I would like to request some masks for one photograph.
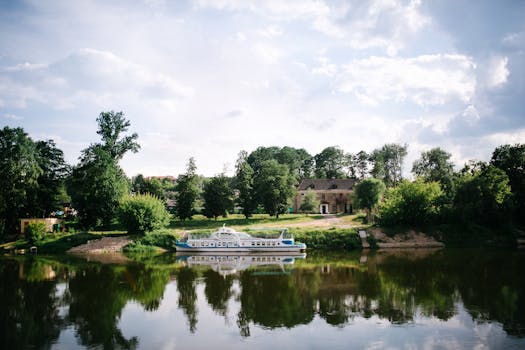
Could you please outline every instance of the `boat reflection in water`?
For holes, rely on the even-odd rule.
[[[188,254],[188,252],[177,252],[177,260],[184,263],[187,267],[194,268],[199,266],[208,267],[222,275],[227,275],[250,269],[256,269],[255,273],[274,274],[287,274],[291,272],[295,259],[306,259],[306,253],[292,253],[288,252],[276,253],[242,253],[238,252],[234,255],[228,252],[209,254],[211,253],[196,253]]]

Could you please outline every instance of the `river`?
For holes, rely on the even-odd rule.
[[[525,349],[525,251],[465,250],[438,250],[382,251],[365,253],[309,251],[307,256],[179,256],[173,254],[137,257],[130,260],[105,256],[99,259],[70,256],[21,256],[0,258],[0,349],[9,349],[258,349]]]

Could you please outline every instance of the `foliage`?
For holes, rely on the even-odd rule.
[[[509,183],[514,197],[514,206],[515,208],[514,215],[520,222],[525,223],[525,144],[507,145],[498,146],[494,151],[490,163],[501,170],[505,171],[509,179]]]
[[[177,204],[176,209],[176,215],[183,222],[188,219],[191,219],[195,212],[195,205],[200,192],[198,177],[196,173],[196,167],[194,158],[192,156],[188,162],[186,174],[179,176],[176,187],[177,192],[176,197]]]
[[[412,225],[419,225],[428,223],[434,221],[439,213],[439,208],[436,204],[442,194],[439,183],[435,182],[426,183],[421,180],[417,180],[413,182],[403,181],[395,188],[391,188],[386,192],[385,201],[379,207],[379,216],[381,225],[390,226],[401,224]]]
[[[290,173],[298,180],[310,177],[312,172],[313,164],[313,158],[306,150],[286,146],[282,148],[275,146],[269,147],[259,147],[251,153],[246,159],[246,160],[255,173],[258,173],[263,162],[270,160],[275,160],[280,164],[286,165],[288,168]]]
[[[319,199],[318,201],[316,192],[311,189],[308,189],[304,195],[300,208],[301,211],[307,213],[318,212],[318,211],[320,204]]]
[[[22,128],[14,128],[4,127],[0,132],[0,236],[11,234],[18,232],[19,218],[25,216],[26,197],[28,193],[36,188],[38,177],[42,174],[42,170],[39,166],[36,160],[36,149],[35,145]]]
[[[142,234],[167,226],[170,217],[164,206],[164,203],[156,197],[149,194],[139,194],[134,196],[127,196],[122,198],[120,202],[118,213],[120,223],[128,230],[128,233],[135,234],[135,233]]]
[[[136,142],[137,134],[121,137],[131,124],[125,119],[122,112],[112,112],[102,112],[97,119],[99,128],[97,134],[101,135],[102,143],[94,144],[83,150],[80,162],[73,170],[71,176],[68,180],[68,191],[71,195],[73,204],[79,214],[81,224],[86,228],[99,226],[108,227],[115,217],[119,201],[123,195],[129,192],[129,185],[126,177],[118,162],[127,151],[137,152],[140,147]]]
[[[175,244],[179,237],[168,232],[161,230],[156,230],[140,238],[135,240],[124,248],[124,252],[139,252],[150,251],[155,250],[155,247],[161,248],[170,251],[175,251],[176,247]]]
[[[370,156],[373,167],[371,171],[371,175],[376,178],[382,179],[386,186],[389,187],[396,186],[402,178],[402,166],[404,158],[407,154],[408,145],[390,144],[385,144],[382,148],[374,150]]]
[[[109,154],[101,149],[96,149],[92,155],[84,155],[79,165],[74,168],[70,177],[67,182],[68,187],[68,191],[71,195],[73,205],[78,212],[80,223],[83,227],[90,228],[101,226],[108,227],[116,216],[116,213],[121,197],[128,193],[128,182],[123,171]]]
[[[125,119],[123,111],[118,112],[110,111],[108,112],[101,112],[97,120],[99,127],[97,132],[101,137],[103,143],[99,146],[105,151],[114,159],[118,161],[123,157],[126,152],[131,151],[135,154],[140,149],[140,145],[136,141],[138,136],[135,132],[131,135],[120,138],[121,134],[127,130],[131,124],[129,120]]]
[[[362,244],[357,232],[353,229],[338,229],[332,228],[332,229],[320,231],[313,229],[306,230],[292,229],[290,231],[294,236],[295,240],[306,244],[308,248],[335,249],[354,249],[361,248]]]
[[[45,236],[46,232],[46,228],[45,223],[41,222],[30,222],[26,227],[24,232],[25,236],[26,239],[31,243],[41,240]]]
[[[257,206],[257,203],[255,202],[253,185],[254,172],[247,160],[247,152],[241,151],[238,156],[238,159],[236,165],[236,172],[234,182],[234,188],[238,191],[237,204],[242,208],[242,212],[246,218],[250,217]]]
[[[360,151],[354,156],[354,160],[357,178],[361,180],[365,178],[368,172],[368,163],[369,155],[364,151]]]
[[[41,172],[37,179],[37,185],[28,191],[26,198],[26,212],[29,217],[48,217],[52,212],[63,209],[63,202],[69,202],[69,197],[66,192],[65,182],[70,170],[64,159],[63,151],[57,148],[53,140],[39,141],[35,143],[35,156],[37,163],[41,170]]]
[[[268,214],[278,216],[286,212],[289,202],[294,194],[294,177],[290,174],[287,166],[280,164],[275,160],[266,160],[260,165],[260,169],[254,180],[254,188],[258,199]]]
[[[209,182],[205,183],[202,196],[203,196],[204,202],[203,214],[207,217],[216,219],[220,216],[226,217],[229,212],[233,211],[233,192],[230,185],[230,180],[223,174],[213,177]]]
[[[346,158],[343,150],[336,146],[332,146],[326,148],[319,153],[315,157],[315,176],[318,178],[345,178],[344,169]]]
[[[382,180],[377,179],[373,178],[369,178],[358,182],[354,188],[354,196],[355,204],[358,208],[362,208],[366,209],[367,213],[367,222],[373,221],[371,215],[372,211],[378,204],[381,199],[386,188]]]
[[[423,177],[426,182],[443,182],[444,179],[449,179],[453,173],[453,163],[450,162],[451,154],[438,147],[421,153],[421,158],[417,160],[413,163],[412,172],[418,177]]]
[[[456,194],[454,201],[454,212],[458,215],[460,220],[465,221],[469,220],[480,223],[491,224],[502,222],[507,218],[510,210],[511,192],[511,188],[508,177],[504,171],[492,165],[481,164],[481,169],[476,169],[470,172],[465,172],[458,180]]]
[[[143,175],[140,174],[132,178],[131,186],[131,190],[135,193],[140,194],[150,194],[160,199],[165,200],[166,196],[164,189],[163,184],[159,179],[153,178],[149,179],[145,179]]]

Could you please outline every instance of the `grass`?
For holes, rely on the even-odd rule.
[[[20,239],[0,245],[0,249],[3,249],[5,253],[13,250],[26,249],[26,250],[33,246],[37,247],[39,253],[50,254],[54,254],[63,253],[72,248],[79,245],[84,244],[91,240],[99,239],[103,237],[110,237],[119,236],[126,233],[123,231],[90,231],[88,232],[84,232],[60,234],[47,234],[42,240],[32,243],[25,239]]]

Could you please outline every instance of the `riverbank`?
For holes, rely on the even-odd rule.
[[[210,232],[223,225],[243,231],[261,227],[274,228],[287,227],[297,241],[305,243],[310,249],[342,249],[346,250],[363,249],[363,242],[357,233],[364,230],[367,234],[366,242],[370,249],[429,248],[456,247],[516,247],[518,238],[524,235],[522,230],[512,227],[487,228],[475,225],[439,225],[416,228],[399,227],[385,228],[363,224],[363,215],[316,215],[310,216],[293,214],[282,216],[278,219],[262,215],[247,219],[232,215],[231,217],[215,221],[198,217],[186,223],[176,222],[172,223],[169,228],[154,232],[141,237],[129,236],[123,231],[94,231],[69,234],[51,234],[41,241],[31,243],[23,239],[0,244],[0,252],[13,254],[20,253],[29,253],[31,247],[36,247],[39,254],[60,254],[68,251],[86,253],[101,253],[117,251],[137,252],[154,251],[175,251],[175,241],[186,232]]]

